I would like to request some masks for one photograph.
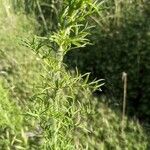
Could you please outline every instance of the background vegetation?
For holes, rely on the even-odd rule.
[[[121,81],[122,72],[125,71],[128,75],[128,113],[133,116],[138,116],[142,120],[149,120],[150,114],[149,108],[150,106],[149,100],[150,98],[150,87],[149,89],[150,80],[149,76],[150,72],[150,65],[149,61],[150,53],[150,34],[150,18],[149,20],[150,13],[149,9],[150,5],[149,1],[132,0],[128,1],[114,1],[105,3],[103,9],[101,16],[95,17],[94,19],[97,23],[97,27],[93,31],[93,36],[90,37],[95,46],[88,46],[82,50],[75,51],[68,54],[68,64],[74,64],[70,66],[77,66],[84,72],[92,72],[93,77],[102,78],[106,79],[105,89],[107,94],[112,95],[110,96],[115,97],[115,101],[120,104],[120,100],[122,99],[122,79]],[[71,63],[73,58],[75,63]]]
[[[24,1],[10,0],[0,0],[0,100],[0,149],[71,149],[119,149],[128,149],[147,150],[150,148],[149,133],[149,125],[142,120],[148,120],[149,116],[148,102],[149,96],[148,60],[149,50],[149,17],[148,1],[142,1],[138,0],[134,1],[98,1],[95,6],[93,1],[87,0],[58,1],[46,0],[30,0]],[[120,108],[122,103],[122,87],[121,74],[125,70],[128,74],[128,113],[139,116],[142,122],[139,122],[137,118],[126,117],[122,120]],[[92,79],[96,77],[105,79],[105,86],[100,87],[104,81]],[[93,96],[94,91],[98,93],[97,97]],[[95,28],[88,28],[94,24]],[[104,90],[99,94],[100,88]],[[88,46],[91,40],[93,44]],[[85,73],[90,71],[91,75]],[[80,69],[75,70],[76,66]],[[102,93],[105,97],[100,96]],[[114,107],[117,103],[118,107]],[[77,49],[72,51],[72,48]]]

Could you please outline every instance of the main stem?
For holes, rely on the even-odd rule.
[[[64,57],[63,53],[63,49],[61,45],[58,52],[58,72],[59,76],[58,80],[60,78],[61,70],[63,62],[63,57]]]
[[[60,107],[61,107],[60,105],[60,101],[61,97],[60,97],[62,93],[61,92],[61,86],[60,88],[59,83],[61,79],[61,70],[63,62],[63,57],[64,57],[63,53],[63,49],[62,46],[60,46],[57,57],[58,61],[58,69],[56,74],[58,75],[56,76],[57,78],[58,89],[56,89],[56,93],[55,97],[54,108],[56,112],[58,112]],[[58,134],[59,131],[59,129],[58,125],[59,127],[58,123],[59,125],[57,118],[54,120],[54,127],[55,131],[54,140],[54,147],[57,148],[59,132]]]

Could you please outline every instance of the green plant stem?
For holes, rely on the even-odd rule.
[[[44,25],[46,31],[48,31],[48,29],[46,21],[44,16],[40,5],[38,0],[36,0],[37,6],[39,10],[40,15]]]
[[[57,79],[56,79],[58,84],[58,86],[61,79],[61,70],[63,62],[63,57],[64,57],[63,53],[63,49],[61,45],[58,52],[58,67],[57,65],[58,70],[56,74],[57,74]],[[59,85],[58,87],[56,90],[56,92],[54,104],[54,109],[56,110],[54,110],[57,114],[59,111],[60,106],[61,108],[60,103],[62,92],[61,87]],[[59,133],[58,134],[59,129],[59,123],[57,119],[57,117],[54,121],[54,132],[55,130],[54,139],[54,146],[55,148],[53,149],[57,149],[58,145],[57,147],[57,144]]]
[[[61,75],[61,70],[63,62],[64,55],[63,54],[63,49],[61,45],[58,52],[58,81],[60,79]]]

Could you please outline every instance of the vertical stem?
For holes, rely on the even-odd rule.
[[[61,45],[58,52],[58,81],[59,79],[61,74],[61,70],[63,62],[63,57],[64,57],[63,53],[63,49]]]
[[[122,14],[122,2],[124,1],[120,0],[115,0],[115,15],[117,26],[120,26]]]
[[[58,64],[57,68],[58,66],[58,71],[56,73],[57,78],[56,76],[56,78],[58,86],[58,89],[56,89],[56,92],[54,104],[54,109],[56,110],[53,110],[57,113],[59,110],[59,109],[61,106],[60,102],[61,98],[62,90],[60,86],[59,87],[59,82],[61,79],[61,70],[63,62],[63,57],[64,57],[63,53],[63,49],[61,45],[60,48],[59,47],[57,58],[58,56],[57,60],[58,58]],[[57,121],[57,117],[54,121],[54,128],[55,132],[54,137],[54,146],[56,150],[57,148],[58,141],[59,135],[59,127],[60,129],[59,125],[61,124]]]
[[[124,123],[125,117],[125,115],[126,111],[125,113],[126,109],[126,105],[127,91],[127,73],[123,72],[122,77],[122,79],[124,83],[124,88],[123,101],[123,106],[122,119],[122,133],[124,129],[124,127],[125,121]]]
[[[36,0],[37,6],[39,10],[40,15],[44,25],[46,32],[48,30],[46,21],[43,14],[41,7],[38,0]]]

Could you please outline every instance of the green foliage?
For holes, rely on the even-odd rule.
[[[120,112],[115,112],[109,108],[106,104],[101,103],[100,99],[93,97],[92,93],[96,90],[100,90],[101,86],[101,80],[89,82],[89,72],[83,75],[79,74],[77,69],[73,72],[65,70],[66,65],[63,63],[63,59],[66,54],[73,49],[86,46],[86,44],[90,44],[88,39],[91,29],[87,23],[87,15],[90,15],[97,10],[91,0],[79,1],[72,1],[66,0],[63,4],[58,20],[57,29],[53,32],[45,37],[35,36],[32,40],[31,35],[35,33],[34,25],[36,25],[35,20],[28,17],[20,13],[8,15],[4,13],[0,9],[1,21],[2,29],[0,29],[0,77],[3,81],[0,85],[0,149],[25,149],[34,150],[65,149],[69,150],[76,149],[115,149],[149,149],[149,140],[148,136],[138,122],[130,120],[126,117],[124,131],[122,132]],[[30,50],[18,44],[18,37],[28,38],[25,41],[25,45],[29,47],[36,52],[38,57],[34,56],[30,51]],[[14,21],[9,25],[11,19]],[[7,117],[7,120],[1,119]]]
[[[128,76],[128,110],[129,114],[136,115],[142,120],[149,120],[150,111],[149,110],[150,105],[149,101],[150,97],[150,93],[149,82],[150,84],[149,76],[150,72],[149,71],[150,64],[148,59],[150,55],[150,38],[149,34],[150,30],[149,26],[150,22],[149,17],[148,17],[150,13],[149,8],[149,1],[131,0],[130,2],[129,0],[120,2],[117,0],[115,1],[108,1],[105,3],[103,3],[102,10],[100,16],[92,16],[92,21],[93,19],[97,23],[97,27],[93,31],[91,38],[94,44],[93,46],[89,46],[81,50],[75,51],[70,52],[67,57],[68,65],[73,66],[77,66],[83,72],[92,72],[93,77],[102,78],[106,79],[105,89],[106,93],[110,96],[115,97],[115,99],[112,103],[122,104],[123,84],[121,78],[123,71],[127,72]],[[93,21],[90,22],[93,24]]]
[[[150,25],[149,16],[149,1],[133,0],[122,1],[118,0],[113,1],[107,0],[109,1],[99,1],[101,5],[97,7],[102,11],[97,15],[91,15],[89,20],[92,25],[97,23],[97,27],[93,31],[93,36],[90,37],[95,46],[89,46],[84,49],[86,50],[71,51],[68,56],[68,64],[74,68],[74,66],[78,66],[83,73],[88,72],[92,72],[93,77],[104,78],[106,79],[106,93],[111,93],[108,95],[120,100],[114,103],[120,103],[122,99],[122,88],[121,75],[124,70],[128,73],[129,81],[128,88],[129,108],[129,114],[136,115],[147,120],[149,117],[149,103],[148,101],[150,96],[149,93],[149,68],[150,64],[148,63],[149,53],[149,23]],[[32,10],[37,17],[43,31],[50,30],[50,31],[57,30],[59,26],[57,22],[61,22],[59,19],[62,12],[64,6],[67,4],[71,12],[73,10],[77,10],[82,4],[83,6],[84,1],[54,1],[50,0],[38,1],[40,7],[38,7],[37,1],[31,1],[29,0],[28,3],[21,3],[25,6],[30,8],[30,12]],[[78,14],[77,18],[83,15]],[[61,20],[66,20],[66,17]],[[38,9],[41,8],[41,11]]]
[[[7,85],[10,89],[14,98],[19,99],[20,102],[25,103],[27,97],[31,96],[31,94],[34,90],[34,86],[36,82],[37,83],[38,79],[39,78],[35,75],[38,74],[37,70],[41,67],[40,62],[40,60],[36,62],[34,60],[36,59],[30,50],[29,50],[22,46],[20,46],[21,40],[19,39],[34,33],[35,28],[34,27],[36,23],[34,19],[30,18],[22,14],[16,15],[14,15],[13,10],[10,6],[9,12],[10,10],[11,12],[12,13],[8,16],[5,12],[5,10],[3,5],[4,3],[0,4],[0,27],[1,25],[0,32],[0,76],[3,76],[6,80],[8,84]]]
[[[89,1],[85,1],[81,3],[74,1],[74,3],[69,5],[69,1],[65,1],[62,10],[59,20],[58,26],[58,30],[54,32],[46,37],[35,37],[31,42],[26,40],[25,44],[36,52],[44,60],[47,73],[42,79],[43,83],[41,87],[41,92],[33,98],[33,106],[31,104],[29,115],[31,117],[35,117],[38,121],[43,132],[44,136],[42,147],[44,149],[62,149],[92,149],[96,148],[96,149],[100,146],[106,147],[108,149],[114,149],[118,148],[115,145],[117,144],[119,149],[127,146],[131,148],[130,139],[133,143],[138,140],[140,144],[135,148],[140,148],[140,146],[143,136],[138,137],[135,141],[131,139],[130,135],[126,137],[124,133],[119,137],[129,142],[121,143],[119,142],[121,141],[113,140],[117,138],[110,137],[108,141],[105,139],[111,132],[109,132],[109,124],[108,127],[108,134],[106,129],[104,132],[106,133],[106,137],[101,137],[101,132],[96,131],[96,134],[100,135],[100,138],[98,135],[98,140],[103,141],[99,144],[97,143],[95,144],[97,136],[93,132],[94,128],[94,124],[88,125],[88,121],[90,121],[95,118],[95,115],[93,119],[92,109],[94,114],[96,114],[95,106],[94,103],[89,101],[89,99],[92,95],[91,90],[96,91],[101,85],[98,84],[99,81],[94,81],[88,84],[88,77],[90,77],[85,75],[87,79],[83,81],[82,76],[78,75],[74,77],[68,72],[65,71],[63,63],[63,59],[66,53],[72,49],[81,47],[85,47],[86,44],[89,44],[89,40],[85,37],[88,35],[89,26],[83,24],[88,15],[90,15],[97,10],[96,3],[94,4]],[[146,149],[148,143],[146,142],[142,144],[141,148]],[[121,132],[119,126],[116,127],[117,133]],[[89,138],[89,142],[84,143],[86,138]],[[128,126],[126,126],[126,129],[128,133]],[[75,7],[72,10],[72,5]],[[78,6],[78,9],[75,8]]]
[[[22,120],[20,115],[21,115],[19,108],[20,107],[15,107],[15,103],[14,102],[9,100],[8,97],[8,92],[6,91],[5,90],[2,86],[2,84],[0,84],[0,91],[1,91],[0,95],[1,93],[0,98],[0,126],[3,127],[8,126],[12,129],[14,130],[17,126],[18,129],[19,127],[22,123]],[[18,116],[18,118],[14,118],[14,116]]]
[[[37,102],[33,105],[35,106],[34,114],[32,109],[30,114],[39,118],[39,122],[44,133],[45,137],[43,144],[43,149],[61,149],[62,147],[65,149],[73,149],[77,146],[73,144],[73,137],[69,136],[75,133],[73,132],[78,128],[85,128],[80,125],[80,120],[78,120],[78,116],[82,116],[86,113],[86,109],[88,102],[86,97],[90,97],[88,95],[84,95],[84,91],[90,91],[90,87],[95,90],[99,88],[102,85],[98,85],[98,81],[94,81],[88,84],[88,75],[86,80],[82,82],[82,76],[73,77],[65,71],[63,63],[63,58],[66,53],[72,48],[83,47],[88,43],[88,39],[86,37],[88,34],[87,30],[88,26],[83,27],[82,21],[86,20],[85,19],[87,14],[90,14],[94,12],[94,3],[90,9],[92,3],[83,2],[78,9],[73,10],[68,3],[70,1],[66,1],[66,5],[64,5],[63,12],[60,17],[59,28],[58,30],[48,37],[38,37],[34,38],[32,42],[26,41],[26,45],[34,50],[43,58],[45,62],[45,66],[47,70],[47,75],[43,77],[44,86],[40,95],[42,96],[37,96],[35,100],[33,100]],[[42,50],[43,46],[49,45],[48,54],[43,57],[43,53],[46,48]],[[82,97],[82,101],[79,101],[80,97]],[[76,89],[72,88],[76,86]],[[79,92],[82,90],[81,94]],[[85,96],[85,101],[83,101]]]
[[[17,103],[12,100],[9,99],[8,92],[7,90],[3,88],[2,83],[1,81],[0,83],[0,149],[7,149],[14,148],[18,148],[20,149],[21,147],[26,145],[26,139],[23,138],[23,135],[24,131],[22,127],[23,125],[23,118],[22,116],[20,107],[17,104]]]
[[[40,28],[38,28],[39,32],[38,30],[39,33],[44,33],[44,34],[49,30],[54,30],[58,27],[56,25],[58,21],[58,11],[60,11],[63,3],[62,4],[62,0],[57,1],[53,0],[23,0],[21,1],[15,0],[11,2],[13,3],[12,4],[16,13],[20,12],[20,11],[24,12],[28,15],[32,15],[31,14],[35,16],[39,24]]]

